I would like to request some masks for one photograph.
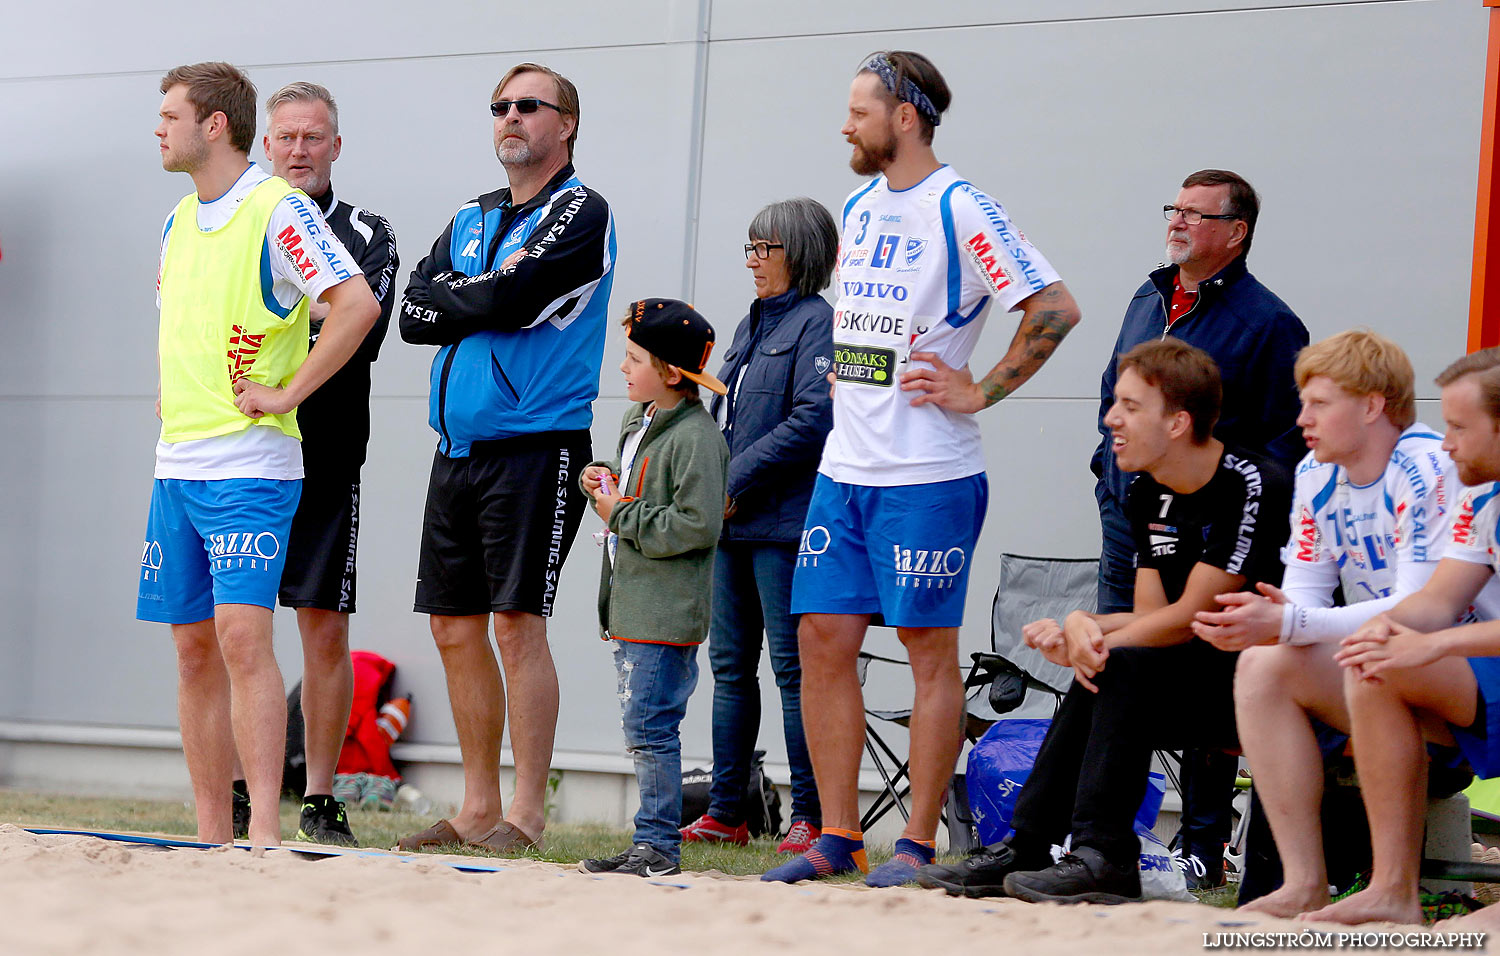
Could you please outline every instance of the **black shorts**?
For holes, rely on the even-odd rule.
[[[550,617],[562,567],[581,521],[586,499],[577,484],[579,473],[592,457],[589,431],[582,430],[539,434],[474,444],[468,458],[451,458],[435,453],[425,511],[414,609],[421,614],[474,615],[497,611],[518,611]]]
[[[303,479],[302,493],[291,527],[287,557],[279,592],[281,606],[296,608],[308,607],[353,614],[355,607],[356,571],[360,486],[358,481],[308,477]]]

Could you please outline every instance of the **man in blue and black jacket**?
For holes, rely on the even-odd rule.
[[[579,116],[578,92],[570,81],[545,66],[524,62],[505,73],[492,96],[495,148],[510,185],[465,204],[409,278],[399,326],[405,342],[440,346],[431,370],[430,423],[439,436],[425,510],[415,610],[430,615],[431,629],[444,664],[465,773],[465,799],[457,815],[399,841],[404,850],[457,842],[509,853],[540,844],[546,787],[558,709],[558,684],[545,634],[558,580],[585,505],[577,477],[592,455],[589,431],[598,390],[615,248],[612,215],[604,199],[579,181],[571,163]],[[502,807],[499,785],[499,744],[507,715],[515,764],[515,797],[507,812]],[[488,623],[491,614],[510,698],[489,642]]]
[[[1174,203],[1163,208],[1168,227],[1166,250],[1170,264],[1154,270],[1132,299],[1102,379],[1099,430],[1103,437],[1092,459],[1103,534],[1098,597],[1098,613],[1130,611],[1134,604],[1135,546],[1124,510],[1127,489],[1136,476],[1118,469],[1104,417],[1114,400],[1118,357],[1143,342],[1171,335],[1209,352],[1220,368],[1224,403],[1213,436],[1228,445],[1273,459],[1292,472],[1306,451],[1296,424],[1301,404],[1292,371],[1297,353],[1310,342],[1307,330],[1295,313],[1246,269],[1258,215],[1260,199],[1247,180],[1228,170],[1204,169],[1187,176]],[[1234,758],[1218,752],[1189,752],[1183,756],[1183,857],[1189,864],[1190,885],[1222,883],[1222,846],[1229,836],[1228,796],[1235,768]],[[1191,866],[1196,855],[1203,871]]]

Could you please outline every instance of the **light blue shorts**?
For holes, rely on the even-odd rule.
[[[988,489],[986,476],[982,474],[937,483],[883,487],[838,483],[821,474],[817,478],[799,549],[792,590],[792,613],[879,614],[886,625],[900,627],[956,627],[962,624],[969,567],[986,512]]]
[[[274,608],[286,556],[286,544],[301,492],[301,480],[240,479],[211,480],[155,479],[143,550],[136,617],[141,620],[173,624],[186,624],[213,618],[215,604],[245,604]]]

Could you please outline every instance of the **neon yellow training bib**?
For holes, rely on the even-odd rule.
[[[184,197],[177,205],[162,268],[159,344],[163,440],[174,443],[236,433],[255,424],[275,427],[300,440],[295,411],[251,420],[234,405],[233,383],[243,377],[275,388],[287,384],[305,359],[309,349],[309,302],[305,296],[285,315],[268,307],[272,277],[265,235],[275,205],[294,190],[283,178],[271,177],[253,189],[222,229],[205,233],[197,227],[197,193]]]

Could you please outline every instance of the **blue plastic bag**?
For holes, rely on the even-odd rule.
[[[965,768],[970,806],[980,841],[985,845],[997,843],[1013,831],[1010,823],[1019,792],[1029,776],[1038,751],[1051,723],[1049,718],[1016,718],[998,720],[971,749]],[[1165,779],[1161,773],[1152,772],[1143,802],[1136,812],[1135,828],[1138,833],[1148,833],[1154,825],[1162,803],[1165,790]]]
[[[966,771],[970,807],[981,844],[988,845],[998,842],[1013,831],[1010,824],[1019,791],[1029,776],[1040,746],[1050,725],[1050,719],[1015,718],[998,720],[972,748],[968,756]]]

